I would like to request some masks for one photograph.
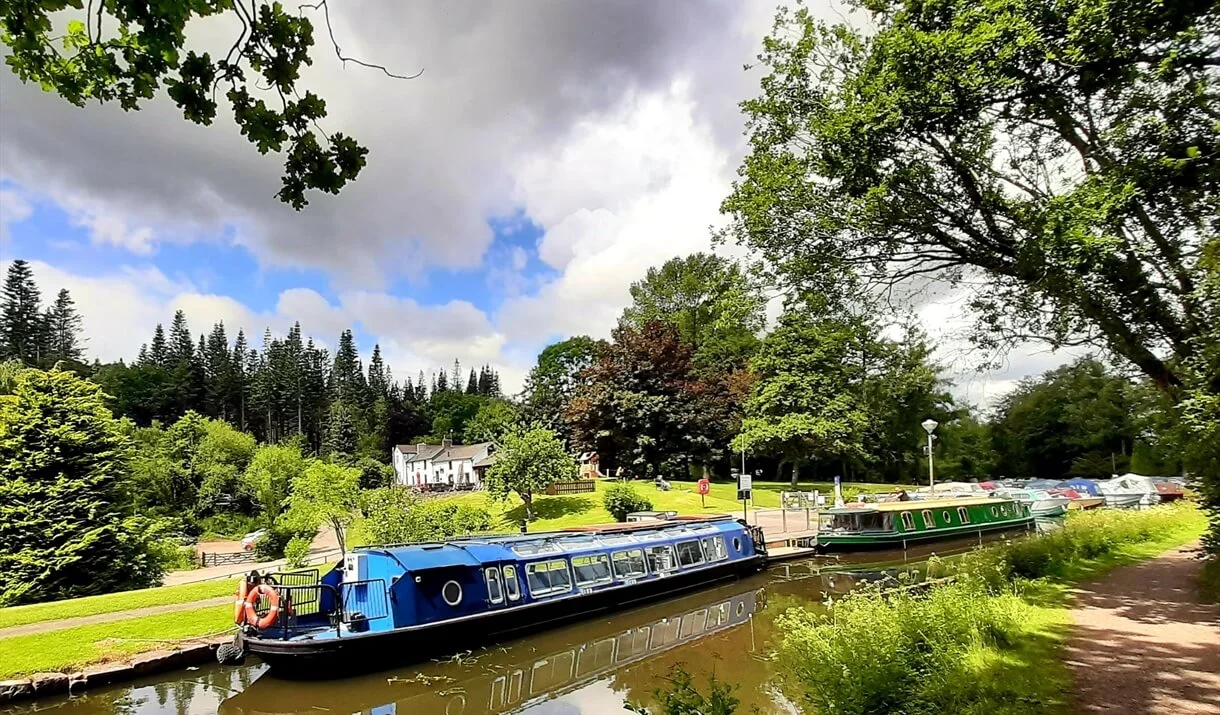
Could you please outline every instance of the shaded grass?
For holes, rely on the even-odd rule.
[[[0,679],[40,672],[70,672],[92,664],[120,660],[139,653],[170,648],[174,645],[169,639],[181,639],[206,635],[229,629],[233,627],[231,608],[209,607],[195,610],[162,614],[142,618],[71,628],[57,631],[0,639]],[[122,639],[155,639],[159,640],[126,640]]]
[[[233,594],[236,581],[220,580],[122,592],[28,605],[0,608],[0,628],[78,617],[172,604],[185,603]],[[5,644],[6,651],[11,640],[0,641]]]

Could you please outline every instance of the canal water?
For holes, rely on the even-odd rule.
[[[774,668],[767,655],[777,640],[775,617],[791,606],[818,604],[865,581],[897,577],[904,572],[918,572],[933,548],[918,551],[878,553],[833,559],[809,559],[774,565],[749,578],[629,610],[607,614],[524,638],[417,664],[347,679],[302,682],[276,678],[252,658],[242,667],[207,666],[154,676],[143,680],[14,706],[2,712],[66,715],[224,714],[229,715],[360,713],[371,715],[482,715],[506,713],[537,715],[597,715],[628,712],[626,703],[649,705],[674,666],[682,665],[705,692],[709,672],[734,685],[744,712],[787,713],[797,712],[774,685]],[[978,542],[935,544],[938,555],[962,551]]]

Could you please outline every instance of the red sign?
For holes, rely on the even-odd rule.
[[[703,495],[707,495],[710,490],[710,483],[707,478],[703,478],[698,481],[697,485],[699,494]]]

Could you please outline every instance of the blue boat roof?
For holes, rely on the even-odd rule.
[[[604,530],[582,530],[517,534],[474,536],[441,542],[361,547],[358,551],[387,554],[408,570],[423,570],[459,566],[478,567],[485,563],[604,551],[608,548],[688,537],[694,538],[720,532],[741,531],[741,525],[729,518],[642,523],[637,527],[609,527]]]

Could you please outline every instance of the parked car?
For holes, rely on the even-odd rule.
[[[264,528],[256,531],[248,533],[242,538],[241,542],[243,550],[248,551],[253,550],[257,542],[265,535],[266,531]]]

